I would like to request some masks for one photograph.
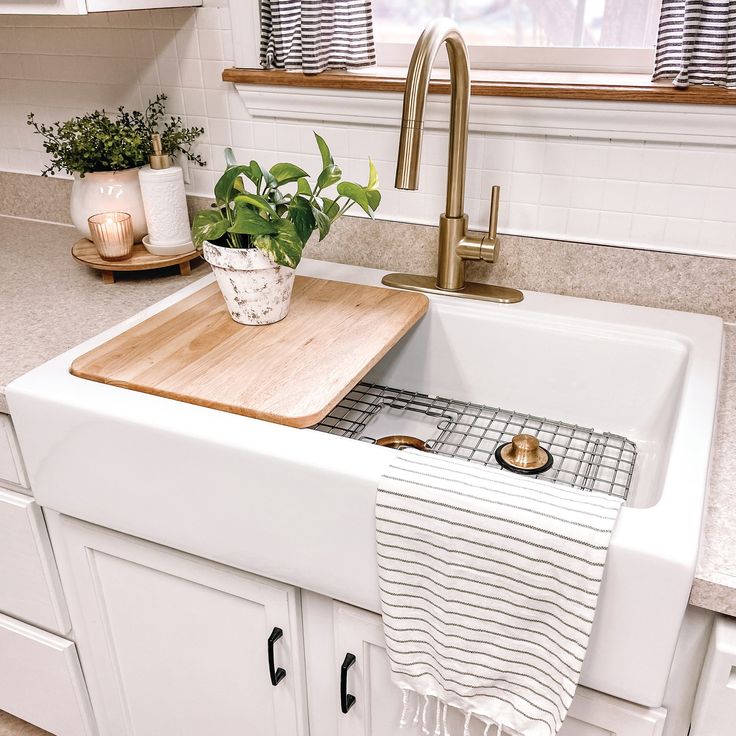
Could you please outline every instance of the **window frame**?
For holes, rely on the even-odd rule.
[[[594,73],[636,74],[651,74],[654,68],[655,48],[523,47],[470,45],[468,49],[470,57],[471,70],[480,70]],[[378,41],[375,46],[378,67],[407,68],[415,42],[399,43],[388,43]],[[436,61],[437,68],[448,68],[447,55],[441,52]]]
[[[501,46],[469,43],[468,47],[472,70],[499,70],[555,72],[652,74],[655,61],[655,46],[647,47],[604,47],[560,46],[556,47],[530,46]],[[407,68],[417,39],[414,35],[414,29],[408,30],[406,41],[381,40],[381,21],[374,18],[374,34],[376,41],[376,56],[378,66]],[[648,0],[647,22],[651,35],[656,36],[663,0]],[[447,68],[446,55],[441,54],[435,65]]]

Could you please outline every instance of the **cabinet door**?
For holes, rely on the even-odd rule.
[[[421,727],[399,729],[402,701],[400,692],[391,681],[389,661],[385,647],[381,616],[312,594],[303,593],[303,609],[311,733],[321,736],[410,736],[421,733]],[[580,687],[558,736],[660,736],[666,715],[664,709],[649,709]],[[354,654],[355,662],[347,669],[346,690],[356,699],[346,714],[342,713],[340,693],[341,668],[347,654]],[[463,733],[463,719],[455,709],[448,709],[448,727],[451,734]],[[484,727],[475,720],[470,729],[471,736],[482,736]],[[428,730],[433,734],[435,723],[431,706],[428,710]]]
[[[0,0],[0,14],[48,15],[78,15],[87,13],[85,0],[9,0],[11,1]]]
[[[294,588],[56,514],[47,515],[63,583],[69,590],[71,618],[92,701],[103,736],[142,736],[222,734],[257,734],[261,736],[300,736],[306,733],[306,724],[299,594]],[[282,668],[285,674],[272,685],[268,641],[279,628],[283,634],[272,643],[273,669]]]
[[[31,497],[0,488],[0,612],[4,613],[62,635],[69,631],[70,624],[61,586],[41,509]]]

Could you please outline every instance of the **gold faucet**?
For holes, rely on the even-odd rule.
[[[404,96],[395,186],[400,189],[418,190],[420,156],[426,103],[434,60],[442,44],[446,44],[450,65],[451,95],[448,171],[445,213],[440,216],[439,233],[438,272],[436,277],[394,273],[386,275],[382,280],[385,285],[419,291],[424,291],[506,303],[522,301],[523,295],[519,290],[465,281],[465,260],[481,260],[491,263],[496,260],[500,247],[497,228],[500,187],[492,187],[489,228],[487,234],[475,234],[468,231],[468,218],[464,211],[464,195],[467,149],[470,88],[470,69],[467,48],[456,24],[450,19],[440,18],[428,25],[416,44],[408,71]]]

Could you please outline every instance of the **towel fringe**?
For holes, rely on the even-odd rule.
[[[435,724],[435,728],[433,736],[441,736],[441,717],[440,713],[441,707],[441,703],[439,697],[436,697]]]
[[[403,704],[402,711],[399,723],[399,728],[404,728],[407,724],[407,714],[409,702],[409,695],[410,691],[407,689],[402,689],[402,702]]]
[[[415,698],[417,702],[415,714],[412,723],[418,726],[420,717],[421,709],[421,701],[418,693]]]
[[[443,703],[443,713],[442,717],[443,727],[443,736],[450,736],[447,726],[447,707],[448,709],[447,703]]]
[[[429,696],[425,694],[424,697],[424,705],[422,711],[422,732],[425,736],[429,736],[430,733],[427,727],[427,712],[429,701]]]
[[[465,717],[463,732],[463,736],[469,736],[469,725],[471,716],[471,712],[466,712]]]

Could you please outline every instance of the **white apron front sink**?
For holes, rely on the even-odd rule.
[[[687,602],[696,560],[716,404],[723,324],[717,318],[527,292],[520,304],[498,305],[431,295],[428,315],[370,372],[369,379],[383,385],[544,416],[626,436],[637,445],[638,456],[628,499],[613,535],[603,587],[581,681],[586,686],[648,706],[660,706]],[[209,276],[137,316],[19,378],[6,391],[35,494],[41,504],[56,511],[296,585],[376,612],[380,611],[374,535],[374,499],[378,479],[396,451],[318,431],[294,429],[72,377],[67,370],[73,358],[212,281]],[[381,271],[304,260],[301,274],[380,286]]]

